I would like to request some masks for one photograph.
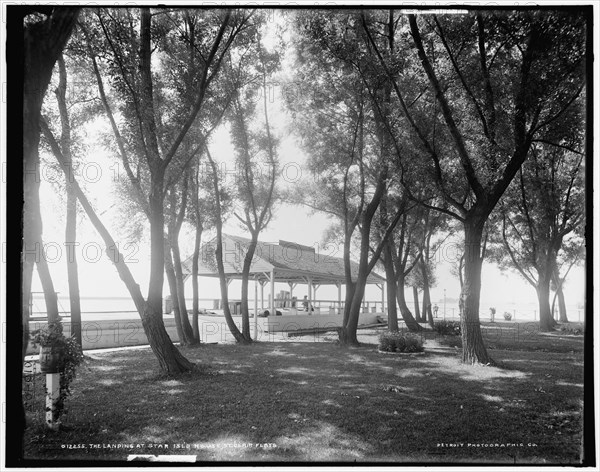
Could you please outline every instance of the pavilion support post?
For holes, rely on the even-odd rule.
[[[381,293],[381,297],[382,313],[384,315],[386,314],[385,307],[385,284],[381,283],[383,284],[380,284]]]
[[[338,290],[338,314],[341,314],[342,312],[342,294],[341,287],[342,289],[342,284],[338,282],[339,283],[336,283]]]
[[[258,330],[258,324],[257,320],[258,316],[258,279],[259,278],[255,277],[254,282],[254,338],[255,342],[257,340]]]
[[[295,288],[297,284],[292,282],[288,282],[288,284],[290,288],[290,300],[292,300],[294,295],[293,294],[294,288]]]
[[[319,284],[315,284],[313,287],[313,295],[314,303],[316,303],[317,297],[317,291],[320,286]]]
[[[274,270],[271,270],[270,275],[270,299],[271,315],[275,315],[276,314],[275,303],[275,279]]]
[[[261,282],[261,311],[265,312],[264,311],[264,282]]]
[[[308,314],[309,314],[313,313],[311,309],[313,305],[312,300],[313,300],[312,291],[313,286],[312,283],[312,278],[310,277],[308,277],[308,304],[309,302],[308,309]]]

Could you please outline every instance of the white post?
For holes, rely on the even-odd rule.
[[[59,429],[60,420],[54,421],[54,416],[56,408],[56,404],[59,398],[60,392],[60,373],[48,373],[46,376],[46,423],[49,428],[55,431]]]
[[[271,316],[273,316],[276,314],[275,303],[275,283],[274,270],[271,270],[270,277],[271,277],[270,284],[270,298]]]
[[[261,282],[261,311],[264,311],[264,284],[265,283]]]
[[[258,328],[257,324],[258,312],[258,279],[256,276],[254,282],[254,340],[257,340]]]
[[[385,309],[385,285],[383,282],[381,285],[381,296],[382,310],[382,314],[384,315],[386,314]]]
[[[312,279],[310,276],[308,279],[308,313],[309,315],[312,314],[311,307],[312,309]]]
[[[338,308],[340,315],[342,311],[341,298],[341,283],[338,282],[336,285],[337,285],[338,291]]]
[[[294,296],[294,288],[296,287],[297,283],[292,282],[288,282],[288,284],[290,288],[289,307],[289,308],[293,309],[297,309],[297,303],[294,304],[293,302]]]

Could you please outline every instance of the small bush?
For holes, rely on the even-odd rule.
[[[379,336],[379,350],[387,352],[395,352],[395,339],[392,334],[393,333],[386,333]]]
[[[387,332],[380,335],[378,349],[385,352],[405,352],[409,353],[414,352],[420,352],[424,351],[423,342],[421,338],[409,333],[391,332]]]
[[[512,314],[509,312],[504,312],[504,314],[503,315],[505,320],[510,321],[512,318]]]
[[[557,329],[560,331],[565,334],[576,335],[583,335],[584,331],[583,326],[562,325]]]
[[[405,337],[405,351],[403,352],[421,352],[424,350],[423,345],[423,343],[421,339],[413,335],[412,335]]]
[[[451,321],[443,320],[435,323],[434,328],[437,333],[441,335],[452,335],[461,336],[461,327],[460,322],[456,321]]]

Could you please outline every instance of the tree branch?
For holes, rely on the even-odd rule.
[[[462,85],[474,105],[483,127],[484,134],[491,142],[495,143],[488,126],[487,120],[480,106],[471,89],[467,83],[457,63],[447,42],[440,23],[439,22],[436,15],[434,15],[434,20],[437,26],[442,43],[447,52],[454,69],[457,74]],[[485,68],[485,60],[484,58],[483,63]]]
[[[582,156],[586,154],[577,150],[569,146],[557,143],[555,143],[545,139],[534,139],[533,138],[532,143],[537,142],[542,143],[559,148],[561,148]]]
[[[440,105],[448,129],[453,139],[469,184],[473,190],[477,198],[482,198],[485,193],[484,189],[478,179],[474,168],[468,153],[462,136],[454,120],[452,112],[432,66],[425,52],[416,19],[415,15],[408,15],[413,40],[424,69],[435,92],[437,101]]]
[[[521,266],[517,261],[513,252],[508,242],[506,235],[506,229],[505,220],[503,217],[503,224],[502,235],[504,244],[515,267],[528,282],[535,288],[537,288],[537,282],[527,274]]]

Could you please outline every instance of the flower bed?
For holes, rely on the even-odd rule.
[[[391,353],[419,353],[424,351],[423,340],[419,337],[413,334],[397,332],[387,332],[380,335],[378,349],[380,352]]]

